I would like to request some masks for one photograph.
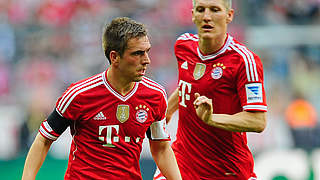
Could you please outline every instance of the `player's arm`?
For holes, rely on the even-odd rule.
[[[39,132],[36,137],[28,153],[25,164],[22,177],[23,180],[35,179],[36,175],[37,174],[47,155],[49,149],[50,149],[52,142],[54,142],[66,129],[66,128],[70,126],[71,122],[71,121],[63,117],[58,113],[56,109],[48,116],[48,118],[44,121],[43,121],[40,127]]]
[[[170,146],[169,141],[154,141],[150,140],[149,142],[150,146],[150,150],[153,158],[156,164],[159,168],[162,173],[166,178],[168,180],[180,180],[182,179],[180,173],[176,160],[174,153]]]
[[[44,137],[39,133],[38,133],[29,151],[25,162],[22,178],[22,180],[34,180],[36,176],[36,175],[44,161],[50,148],[53,141],[48,139]]]
[[[211,126],[230,131],[239,132],[261,132],[265,129],[266,125],[266,112],[258,111],[251,112],[245,111],[237,113],[232,115],[224,114],[213,114],[213,109],[212,100],[204,96],[199,96],[201,95],[195,92],[195,97],[194,106],[197,114],[199,118],[207,124]]]
[[[170,96],[168,99],[168,107],[166,115],[167,124],[171,119],[172,115],[178,110],[179,104],[179,98],[178,94],[179,88],[177,88]]]

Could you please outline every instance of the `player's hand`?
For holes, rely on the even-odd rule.
[[[194,107],[196,111],[198,117],[207,124],[209,124],[209,121],[213,120],[211,118],[213,111],[212,99],[210,99],[205,96],[200,96],[200,94],[198,93],[193,94],[195,95]]]

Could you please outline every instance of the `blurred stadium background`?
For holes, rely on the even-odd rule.
[[[103,25],[116,16],[127,16],[146,24],[151,35],[152,49],[150,53],[152,62],[148,70],[148,76],[163,84],[170,95],[177,85],[177,69],[173,49],[174,41],[183,32],[196,32],[191,20],[191,0],[27,0],[0,0],[0,6],[0,179],[11,180],[20,179],[26,154],[42,120],[52,111],[56,100],[70,83],[105,70],[108,64],[102,52],[100,39]],[[235,19],[228,31],[237,39],[246,44],[260,56],[264,64],[265,80],[269,109],[268,116],[268,126],[262,134],[249,133],[248,143],[254,154],[255,160],[255,170],[261,180],[320,180],[320,33],[320,0],[234,0]],[[70,138],[69,133],[64,133],[51,149],[37,179],[62,179],[67,165],[67,157]],[[141,166],[144,179],[151,179],[155,167],[148,150],[148,143],[145,141],[142,155]],[[176,120],[169,125],[172,138],[175,139]]]

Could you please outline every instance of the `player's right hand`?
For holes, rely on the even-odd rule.
[[[212,116],[213,110],[212,99],[210,99],[205,96],[200,96],[200,94],[198,93],[193,94],[195,95],[194,107],[196,111],[197,116],[203,121],[207,124],[209,124],[210,121],[212,121]]]

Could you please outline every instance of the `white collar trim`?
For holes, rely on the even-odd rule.
[[[209,55],[203,55],[200,50],[199,47],[199,46],[198,44],[197,51],[198,55],[201,60],[204,61],[212,59],[219,55],[223,53],[228,49],[229,45],[233,38],[228,34],[227,40],[226,41],[223,47],[217,52],[213,54]]]
[[[134,95],[138,88],[139,82],[136,82],[134,88],[125,96],[124,96],[120,94],[115,90],[112,87],[108,82],[106,79],[106,71],[104,71],[102,76],[103,78],[104,83],[107,89],[115,96],[119,99],[124,102],[128,100],[128,99]]]

